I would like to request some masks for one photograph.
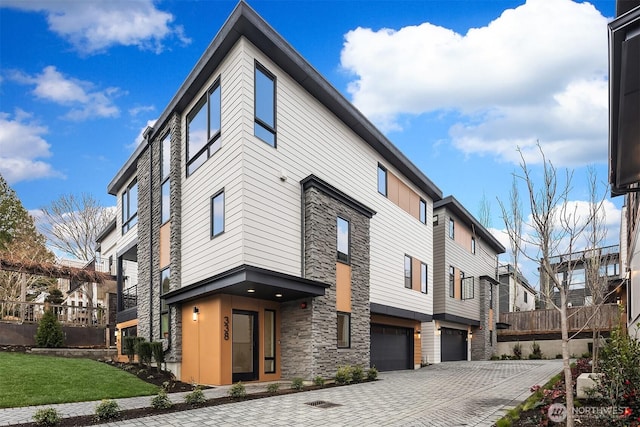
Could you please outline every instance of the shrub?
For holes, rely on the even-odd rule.
[[[235,384],[230,388],[228,393],[230,397],[235,398],[242,398],[246,397],[247,394],[245,385],[241,382],[239,380],[239,382]]]
[[[151,402],[151,406],[155,409],[166,409],[171,408],[173,404],[169,398],[165,389],[161,389],[156,396],[154,396]]]
[[[185,395],[184,398],[185,402],[190,405],[194,406],[202,404],[206,401],[206,398],[200,386],[196,386],[196,388],[191,392]]]
[[[378,375],[378,371],[377,368],[373,367],[370,367],[367,371],[367,380],[371,381],[375,381],[376,380]]]
[[[33,417],[36,424],[42,426],[55,426],[59,424],[62,420],[60,414],[56,409],[52,408],[46,408],[37,410]]]
[[[280,384],[278,383],[271,383],[267,385],[267,392],[271,394],[275,394],[278,392]]]
[[[153,357],[156,363],[157,369],[159,372],[162,368],[162,362],[163,364],[165,360],[164,357],[164,352],[162,342],[152,342],[151,344],[152,354],[153,352]]]
[[[135,347],[136,343],[135,336],[125,336],[122,340],[122,350],[124,354],[128,356],[129,363],[133,362],[136,352]]]
[[[139,364],[146,366],[150,366],[151,364],[152,356],[153,352],[152,343],[145,341],[139,341],[137,350],[139,358]]]
[[[512,350],[513,354],[513,358],[516,360],[520,360],[522,357],[522,347],[520,343],[516,343],[513,348]]]
[[[510,360],[511,358],[511,356],[506,354],[502,354],[500,358],[502,360]]]
[[[116,401],[108,399],[103,399],[101,403],[97,405],[95,411],[95,415],[96,421],[102,421],[111,420],[117,418],[120,407]]]
[[[343,385],[348,384],[352,382],[352,370],[351,366],[347,365],[347,366],[339,366],[335,376],[335,380],[336,384]]]
[[[495,354],[492,354],[491,358],[490,356],[490,360],[495,361],[500,359],[501,358],[497,355]]]
[[[358,365],[357,365],[353,367],[352,367],[351,371],[352,381],[355,383],[363,382],[362,381],[364,378],[364,371],[362,367]]]
[[[555,359],[561,359],[563,358],[562,354],[556,354]]]
[[[45,312],[39,323],[35,339],[37,347],[54,348],[62,347],[64,337],[62,327],[58,320],[51,309],[45,310]]]
[[[581,355],[581,358],[586,359],[588,359],[592,357],[591,353],[590,352],[586,352]]]
[[[318,375],[319,376],[314,377],[313,381],[314,385],[322,387],[325,383],[325,381],[323,377]]]
[[[542,359],[543,355],[539,344],[534,341],[531,345],[531,352],[529,355],[529,359]]]
[[[303,379],[298,377],[292,379],[291,388],[295,390],[302,390],[304,386],[303,383]]]

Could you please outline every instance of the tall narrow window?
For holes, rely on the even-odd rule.
[[[426,294],[427,292],[428,294],[428,289],[427,272],[428,272],[427,268],[427,264],[423,263],[421,263],[421,269],[420,273],[421,281],[421,292]]]
[[[451,218],[450,217],[449,224],[449,237],[452,239],[456,238],[455,237],[455,223],[453,219]]]
[[[528,292],[525,291],[524,294],[524,303],[528,303]]]
[[[170,142],[171,138],[170,134],[167,134],[161,144],[161,177],[162,181],[161,194],[161,223],[163,224],[170,219]]]
[[[221,110],[221,95],[220,82],[218,79],[214,84],[189,113],[187,116],[187,175],[191,174],[209,158],[220,148]]]
[[[265,373],[276,373],[276,368],[275,358],[276,352],[276,332],[275,311],[271,310],[265,310],[264,333],[264,367]]]
[[[276,87],[276,78],[262,66],[256,62],[255,67],[255,115],[254,134],[259,138],[271,146],[276,147],[276,99],[275,95]]]
[[[449,297],[454,298],[455,296],[455,270],[453,266],[449,266]]]
[[[426,219],[427,215],[426,211],[427,211],[426,201],[422,199],[420,199],[419,206],[419,218],[422,223],[426,224]]]
[[[137,222],[137,201],[138,197],[137,180],[134,180],[122,194],[121,200],[122,206],[122,234],[124,234],[132,228]]]
[[[475,237],[472,236],[471,241],[471,251],[474,255],[476,252],[476,242]]]
[[[412,287],[412,259],[410,256],[406,255],[404,257],[404,282],[405,288],[411,289]]]
[[[350,313],[337,312],[337,348],[350,348]]]
[[[350,263],[350,222],[342,218],[338,217],[337,220],[337,260],[346,263]]]
[[[165,300],[161,298],[161,309],[160,311],[161,315],[160,319],[161,337],[164,338],[168,338],[169,334],[169,307]],[[170,270],[171,269],[167,268],[161,271],[161,282],[160,295],[166,294],[170,289]]]
[[[377,171],[378,175],[378,192],[383,195],[387,197],[387,171],[383,166],[379,165]]]
[[[224,199],[224,189],[211,198],[211,237],[214,237],[224,232],[225,224]]]

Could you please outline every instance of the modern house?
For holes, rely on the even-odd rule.
[[[621,242],[621,272],[627,284],[627,294],[626,303],[628,330],[631,336],[636,336],[636,332],[640,325],[640,167],[640,0],[616,0],[616,18],[609,23],[609,95],[610,117],[609,124],[609,179],[613,195],[624,195],[625,203]]]
[[[499,309],[500,313],[535,310],[537,292],[533,289],[524,275],[516,268],[511,264],[500,265],[498,270],[499,278]]]
[[[118,345],[126,334],[163,342],[169,367],[184,381],[212,384],[334,375],[338,365],[375,366],[383,370],[415,368],[423,359],[422,327],[433,320],[434,292],[433,205],[442,199],[441,191],[246,3],[239,3],[154,125],[145,131],[144,140],[110,182],[108,192],[117,197],[119,213],[113,233],[103,236],[102,247],[114,245],[101,256],[112,257],[118,277]],[[461,308],[458,319],[480,327],[480,306],[468,312]],[[477,232],[478,248],[497,246],[482,230]],[[487,281],[471,269],[476,278],[476,298],[480,298]],[[474,304],[456,293],[456,301],[463,306]]]
[[[491,357],[496,341],[496,324],[498,316],[498,255],[505,252],[505,248],[454,197],[450,196],[434,202],[433,227],[434,238],[433,283],[433,316],[434,322],[423,323],[423,350],[428,362],[433,363],[458,360],[485,360]]]

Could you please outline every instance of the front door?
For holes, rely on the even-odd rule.
[[[256,312],[233,310],[232,321],[232,380],[234,383],[240,381],[250,381],[258,379],[258,324],[258,317]]]

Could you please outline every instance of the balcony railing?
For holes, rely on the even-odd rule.
[[[0,300],[0,321],[18,323],[37,323],[42,317],[46,309],[51,309],[56,317],[63,325],[82,326],[105,326],[108,322],[108,313],[106,309],[102,307],[91,307],[71,305],[65,305],[45,303],[39,303],[19,301],[12,301]]]
[[[126,310],[132,308],[137,307],[137,285],[134,285],[127,288],[122,291],[122,310]]]

